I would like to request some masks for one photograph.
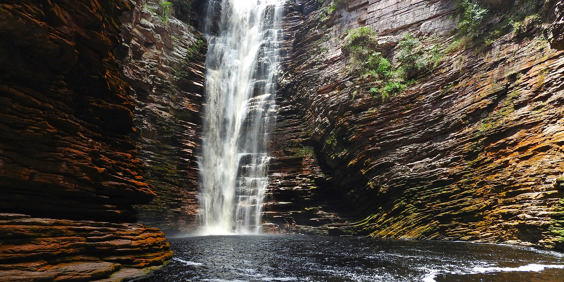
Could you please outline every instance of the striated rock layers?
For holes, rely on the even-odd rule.
[[[197,223],[197,215],[198,167],[196,155],[200,142],[202,96],[203,92],[206,44],[200,34],[190,25],[165,12],[159,1],[145,1],[137,0],[134,4],[134,8],[121,17],[123,42],[118,51],[125,81],[133,88],[133,97],[135,101],[134,119],[137,130],[135,137],[138,142],[139,157],[146,165],[145,180],[154,187],[157,197],[147,205],[137,207],[140,222],[148,225],[157,227],[169,234],[176,233],[194,228]]]
[[[279,224],[281,216],[287,221],[309,212],[324,214],[324,206],[298,200],[298,193],[335,195],[338,202],[347,202],[362,220],[348,231],[387,238],[457,239],[530,245],[564,250],[563,210],[564,136],[564,53],[552,49],[544,35],[547,28],[553,21],[554,1],[539,1],[530,15],[512,18],[512,12],[521,13],[520,1],[504,15],[492,4],[487,20],[473,27],[480,36],[462,34],[456,25],[462,15],[455,1],[379,1],[355,0],[333,6],[325,3],[315,10],[316,1],[305,1],[301,4],[289,4],[286,19],[285,61],[278,94],[279,111],[278,124],[272,143],[275,156],[271,185],[272,195],[290,195],[281,203],[274,202],[266,209],[273,222]],[[380,52],[394,64],[399,65],[398,54],[401,48],[398,44],[408,31],[417,38],[425,51],[438,50],[434,65],[406,85],[406,89],[386,99],[372,96],[378,91],[371,75],[361,75],[351,71],[353,60],[342,49],[349,30],[368,25],[375,33],[374,50]],[[562,37],[555,21],[554,38]],[[311,218],[296,224],[308,225]]]
[[[124,279],[144,275],[153,267],[158,267],[173,256],[169,244],[158,229],[135,224],[113,223],[79,220],[71,220],[36,218],[17,214],[0,214],[0,239],[2,243],[0,247],[0,281],[20,281],[25,282],[42,281],[120,281]]]
[[[564,2],[560,1],[555,5],[555,13],[556,19],[552,24],[549,31],[549,39],[552,47],[560,50],[564,50]]]
[[[135,221],[135,214],[132,205],[146,203],[154,197],[154,193],[143,178],[143,164],[137,157],[136,148],[130,137],[133,132],[133,116],[134,102],[128,94],[112,51],[119,43],[118,15],[130,8],[126,1],[69,0],[53,1],[7,0],[0,5],[0,154],[0,228],[0,281],[79,281],[107,278],[113,273],[128,266],[140,268],[161,263],[172,255],[162,232],[155,229],[124,223]]]

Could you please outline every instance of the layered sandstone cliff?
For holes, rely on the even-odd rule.
[[[552,49],[545,35],[554,21],[555,42],[562,36],[553,14],[555,1],[541,1],[520,17],[510,18],[513,14],[521,13],[521,0],[503,11],[488,1],[481,1],[490,11],[489,18],[475,27],[480,36],[460,34],[461,7],[454,1],[378,1],[356,0],[320,4],[310,0],[290,5],[286,18],[287,55],[278,93],[280,109],[273,145],[276,154],[275,167],[293,168],[272,173],[272,190],[306,190],[337,194],[341,202],[347,202],[362,220],[353,228],[354,232],[388,238],[413,238],[456,239],[523,244],[562,249],[564,240],[561,224],[564,128],[562,106],[564,99],[562,71],[564,60],[561,52]],[[406,84],[406,89],[386,99],[374,96],[378,86],[372,77],[349,71],[354,62],[343,46],[352,30],[368,25],[376,33],[373,47],[393,63],[398,64],[399,43],[409,31],[426,50],[437,49],[439,56],[431,69],[415,76],[416,82]],[[300,204],[295,197],[290,201],[295,207],[285,210],[283,205],[272,205],[269,212],[274,215],[282,211],[287,218],[299,216],[312,208],[323,214],[323,206],[307,203]],[[316,162],[319,172],[312,177],[301,172],[310,168]]]
[[[284,43],[277,101],[280,110],[271,144],[273,156],[265,217],[274,232],[351,233],[390,238],[456,239],[521,244],[564,249],[563,206],[564,187],[563,58],[563,2],[538,1],[528,18],[507,19],[523,1],[511,1],[516,5],[504,14],[492,3],[489,18],[478,26],[481,36],[459,34],[460,6],[451,0],[427,1],[360,0],[325,2],[306,0],[286,3]],[[192,27],[176,19],[174,11],[166,14],[159,1],[130,1],[64,0],[49,4],[26,0],[0,3],[0,127],[0,269],[0,281],[55,281],[90,280],[115,281],[138,273],[143,267],[160,265],[172,255],[163,234],[156,229],[128,223],[135,220],[135,204],[142,222],[174,233],[196,225],[197,163],[203,88],[205,42]],[[352,30],[369,26],[376,34],[371,46],[397,66],[403,36],[411,32],[425,49],[440,55],[429,69],[416,75],[406,89],[386,99],[374,96],[378,84],[372,76],[352,71],[355,62],[344,46]]]
[[[120,280],[124,273],[141,272],[140,268],[161,264],[173,255],[161,231],[127,223],[135,220],[135,212],[132,206],[150,201],[155,194],[143,178],[144,170],[131,137],[134,132],[133,114],[134,102],[127,92],[128,87],[120,77],[119,68],[113,53],[120,40],[118,15],[131,7],[126,1],[71,0],[51,2],[20,0],[0,3],[0,184],[0,281],[78,281],[103,279]]]
[[[137,0],[134,4],[134,8],[120,17],[123,23],[121,27],[123,40],[118,50],[124,79],[132,87],[135,104],[134,117],[136,130],[135,138],[138,143],[139,158],[146,164],[144,178],[153,186],[157,196],[149,204],[137,207],[140,222],[151,226],[158,227],[166,233],[177,233],[193,229],[197,223],[197,208],[198,174],[197,153],[200,142],[202,97],[204,80],[206,43],[200,33],[193,28],[189,23],[178,20],[177,17],[185,18],[190,16],[172,12],[186,6],[172,6],[166,12],[159,1],[145,1]]]

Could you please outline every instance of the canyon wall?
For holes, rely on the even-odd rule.
[[[496,1],[478,1],[490,12],[486,18],[468,31],[460,23],[466,17],[458,0],[421,1],[369,0],[335,1],[287,1],[277,96],[279,113],[271,141],[270,185],[264,211],[266,231],[332,234],[364,234],[376,237],[487,241],[564,249],[564,178],[563,155],[564,53],[564,5],[562,1],[540,1],[527,11],[519,10],[531,2],[516,0],[502,12]],[[160,228],[170,234],[192,230],[197,222],[198,149],[200,140],[206,42],[188,22],[197,20],[199,1],[192,2],[194,9],[163,6],[160,1],[129,1],[65,0],[50,2],[6,0],[0,6],[0,220],[0,281],[51,281],[84,280],[116,281],[144,273],[146,268],[161,265],[173,255]],[[351,36],[360,30],[368,33],[354,44],[369,46],[392,66],[409,67],[401,55],[407,38],[418,47],[416,53],[432,62],[405,81],[395,81],[394,93],[384,96],[381,74],[359,72],[375,55],[369,54],[366,62],[355,61]],[[133,223],[137,218],[149,227]]]
[[[144,273],[144,267],[161,265],[173,255],[163,233],[156,229],[128,223],[136,220],[133,205],[147,203],[156,195],[144,179],[144,167],[137,155],[137,149],[131,137],[134,132],[134,100],[129,96],[127,84],[120,78],[120,70],[113,52],[120,42],[118,15],[131,8],[127,1],[67,0],[51,2],[23,0],[9,1],[0,4],[0,156],[0,281],[91,281],[95,280],[120,281],[123,277]]]
[[[351,208],[351,218],[360,219],[343,231],[355,234],[368,234],[375,237],[462,240],[509,243],[559,249],[564,249],[562,222],[564,123],[563,53],[555,49],[562,43],[561,22],[561,2],[542,0],[530,7],[524,1],[513,1],[505,9],[496,5],[497,1],[479,1],[489,12],[485,20],[467,29],[459,23],[466,17],[457,1],[427,1],[355,0],[330,2],[302,1],[289,5],[286,17],[286,44],[283,50],[285,59],[279,80],[278,100],[280,108],[277,127],[272,142],[274,157],[271,176],[272,203],[266,207],[267,220],[275,223],[296,221],[298,228],[323,220],[319,233],[334,230],[347,219],[330,220],[339,216],[321,202],[300,199],[299,194],[308,199],[330,194],[335,202]],[[402,42],[417,42],[421,56],[433,55],[432,63],[427,69],[413,75],[396,94],[385,95],[377,74],[355,72],[355,60],[345,44],[359,27],[370,27],[372,40],[356,44],[368,44],[393,66],[410,67],[401,61]],[[275,201],[280,195],[285,200]]]
[[[196,227],[198,203],[196,197],[198,190],[198,174],[197,153],[201,139],[201,114],[204,79],[206,44],[201,34],[188,23],[176,18],[190,19],[190,14],[182,14],[178,5],[170,7],[168,12],[164,11],[164,6],[160,5],[160,1],[146,1],[136,0],[132,10],[126,13],[120,18],[123,23],[121,27],[123,40],[118,52],[124,79],[133,89],[132,96],[135,102],[134,121],[137,130],[134,135],[138,145],[139,157],[146,165],[144,176],[146,181],[153,186],[157,196],[149,204],[137,206],[139,222],[159,228],[169,235],[192,230]]]

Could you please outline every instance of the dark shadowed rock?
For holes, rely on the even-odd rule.
[[[103,279],[118,281],[129,275],[144,273],[146,267],[161,265],[173,255],[162,232],[157,229],[127,223],[135,220],[135,212],[132,205],[148,202],[156,195],[144,179],[144,166],[137,156],[137,148],[130,135],[135,133],[133,120],[134,100],[129,96],[127,84],[123,81],[113,51],[120,43],[118,15],[131,8],[126,0],[100,1],[95,0],[46,2],[45,1],[4,1],[0,6],[0,132],[0,270],[0,281],[89,281]]]
[[[128,136],[133,132],[133,100],[128,96],[126,84],[120,79],[119,69],[112,52],[119,42],[119,30],[115,16],[129,8],[126,2],[117,1],[112,5],[101,4],[94,0],[45,6],[29,1],[18,1],[3,4],[0,13],[0,35],[2,39],[0,46],[0,67],[1,115],[0,124],[2,131],[0,146],[0,204],[2,211],[61,218],[90,219],[112,221],[130,221],[135,218],[131,205],[148,202],[155,194],[143,180],[143,165],[136,157],[135,145]]]
[[[199,172],[196,155],[201,141],[201,111],[204,80],[206,43],[200,33],[190,26],[171,15],[165,20],[155,12],[159,1],[136,1],[134,8],[122,16],[123,57],[120,61],[123,69],[124,79],[132,86],[135,103],[134,118],[137,131],[134,136],[139,145],[139,155],[146,165],[145,180],[154,187],[157,197],[148,205],[138,206],[140,222],[157,227],[168,233],[174,233],[194,228],[197,221],[196,215],[198,206],[196,198]]]

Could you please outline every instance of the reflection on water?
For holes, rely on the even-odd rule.
[[[170,264],[143,281],[312,281],[421,281],[425,282],[438,281],[528,281],[559,282],[564,281],[564,254],[510,246],[457,242],[378,240],[366,238],[350,237],[297,236],[268,236],[210,236],[179,238],[170,240],[176,255]]]

